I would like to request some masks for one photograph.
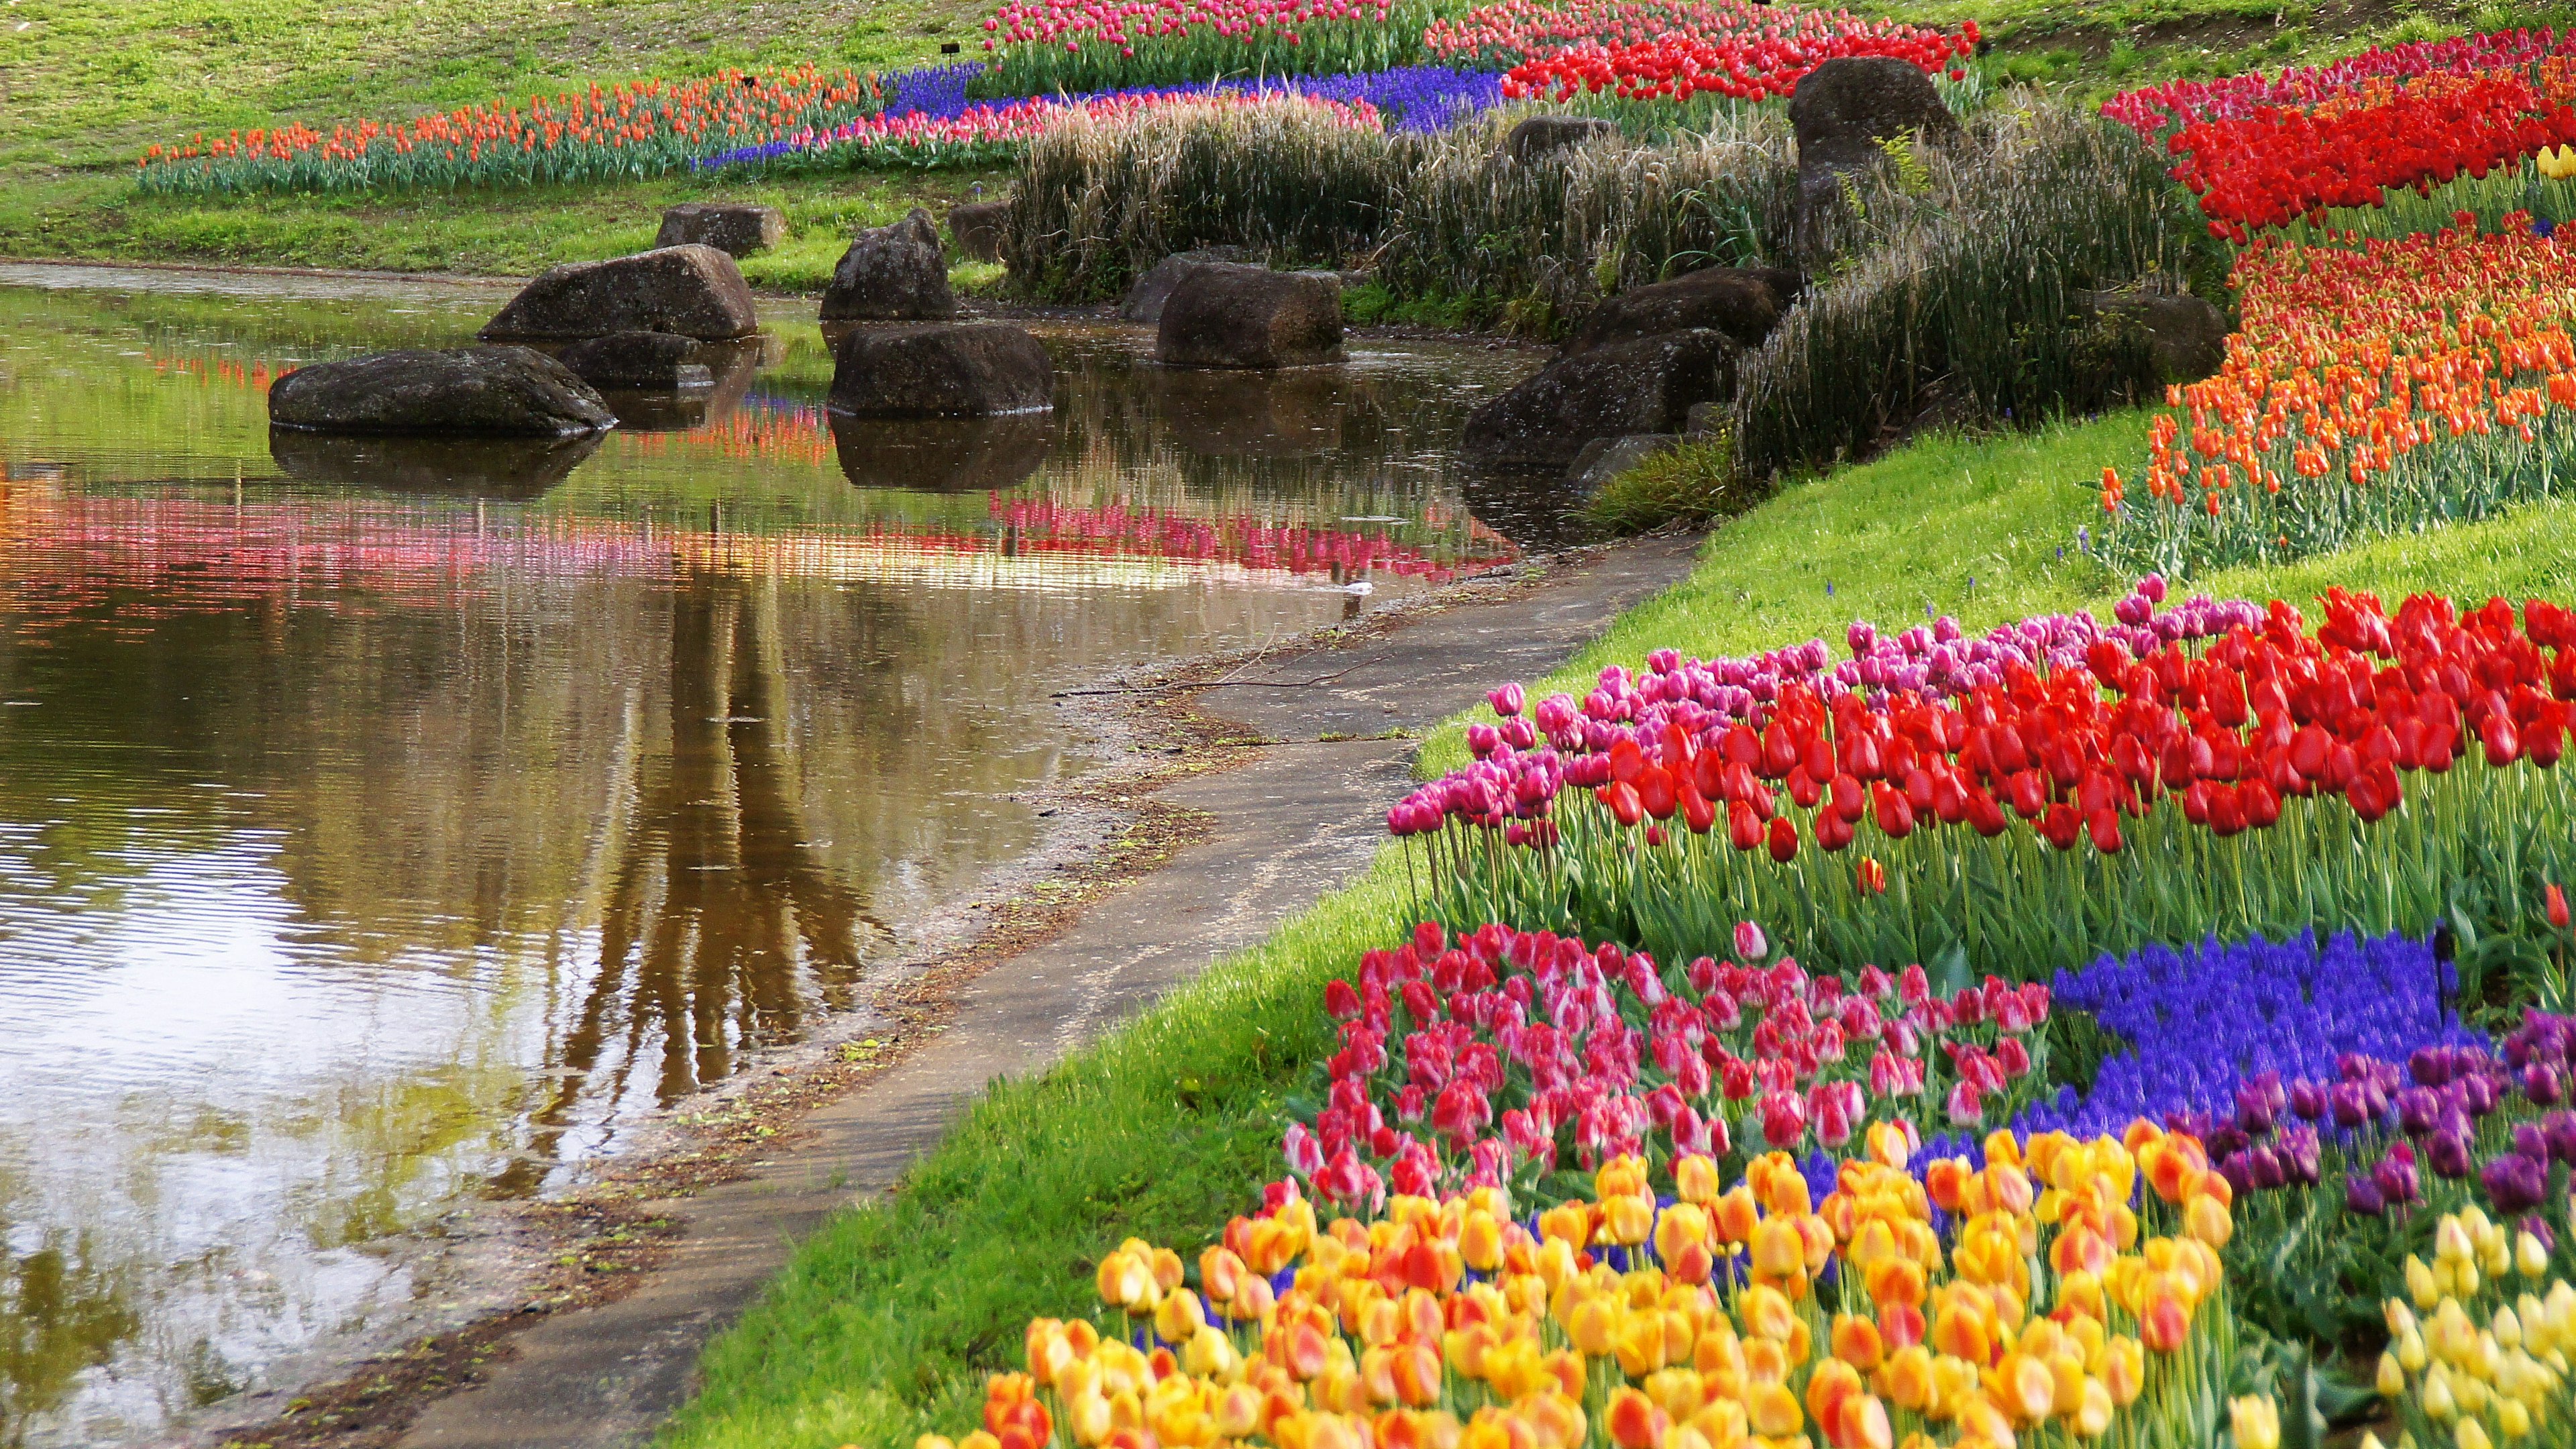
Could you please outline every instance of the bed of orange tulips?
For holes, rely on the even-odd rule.
[[[2178,575],[2333,551],[2372,537],[2489,517],[2511,504],[2558,493],[2561,468],[2576,450],[2575,254],[2520,224],[2486,235],[2455,227],[2435,234],[2330,247],[2260,241],[2240,257],[2235,274],[2243,320],[2217,376],[2168,392],[2171,409],[2154,421],[2147,467],[2128,477],[2106,468],[2101,503],[2111,518],[2100,547],[2115,566]]]
[[[917,1449],[1193,1449],[1260,1442],[1288,1449],[1691,1449],[1822,1444],[1848,1449],[2072,1442],[2195,1445],[2213,1442],[2235,1339],[2219,1252],[2232,1234],[2231,1193],[2196,1140],[2139,1122],[2121,1139],[1993,1134],[1981,1155],[1915,1164],[1905,1133],[1881,1123],[1861,1155],[1840,1164],[1822,1200],[1784,1153],[1759,1158],[1730,1186],[1707,1158],[1680,1157],[1660,1184],[1637,1157],[1602,1165],[1592,1194],[1523,1220],[1493,1187],[1443,1201],[1398,1196],[1374,1217],[1319,1224],[1311,1204],[1283,1185],[1189,1264],[1172,1251],[1132,1239],[1098,1263],[1098,1317],[1028,1325],[1024,1369],[991,1377],[981,1426],[959,1442],[926,1435]]]

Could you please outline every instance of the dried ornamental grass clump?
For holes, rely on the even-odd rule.
[[[1297,1449],[1705,1449],[1823,1443],[1839,1449],[2002,1445],[2055,1435],[2183,1446],[2209,1442],[2234,1343],[2220,1252],[2232,1232],[2225,1181],[2209,1171],[2198,1143],[2139,1122],[2123,1138],[1989,1137],[1982,1169],[1951,1158],[1910,1173],[1902,1139],[1877,1134],[1869,1155],[1843,1163],[1821,1203],[1785,1155],[1756,1158],[1732,1188],[1706,1157],[1679,1160],[1673,1197],[1659,1201],[1638,1158],[1604,1162],[1584,1198],[1521,1221],[1496,1187],[1444,1200],[1400,1196],[1369,1217],[1319,1222],[1309,1201],[1279,1187],[1260,1216],[1235,1219],[1191,1271],[1175,1252],[1132,1240],[1103,1258],[1095,1276],[1109,1324],[1038,1319],[1025,1334],[1026,1370],[991,1377],[982,1427],[957,1443],[927,1435],[916,1449],[1173,1448],[1262,1443]]]

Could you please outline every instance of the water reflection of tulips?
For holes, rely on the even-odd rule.
[[[1831,964],[1931,959],[1955,947],[1981,968],[2026,977],[2148,940],[2291,933],[2311,925],[2420,932],[2457,907],[2508,929],[2527,926],[2548,881],[2569,875],[2576,808],[2556,771],[2576,690],[2576,616],[2543,601],[2517,612],[2500,599],[2464,614],[2439,596],[2413,596],[2390,618],[2375,598],[2332,592],[2314,633],[2295,608],[2197,600],[2161,609],[2162,581],[2149,579],[2105,627],[2085,615],[2032,619],[1974,641],[1943,620],[1888,639],[1864,623],[1849,630],[1850,659],[1830,671],[1821,641],[1749,659],[1699,661],[1661,650],[1641,676],[1614,666],[1581,702],[1561,694],[1469,734],[1476,761],[1396,805],[1388,822],[1431,870],[1430,900],[1449,921],[1506,920],[1633,942],[1673,960],[1720,952],[1733,919],[1761,919]],[[1860,860],[1885,867],[1885,892],[1861,889]]]
[[[2176,410],[2155,419],[2140,498],[2114,470],[2104,474],[2105,556],[2126,566],[2192,571],[2335,551],[2367,538],[2491,516],[2510,504],[2560,492],[2559,473],[2576,454],[2576,361],[2568,253],[2518,228],[2491,236],[2451,231],[2351,248],[2258,244],[2238,260],[2243,320],[2217,376],[2168,392]]]
[[[1235,1219],[1195,1263],[1136,1239],[1103,1257],[1096,1276],[1104,1323],[1040,1319],[1027,1328],[1025,1369],[990,1378],[981,1427],[958,1443],[927,1435],[915,1449],[1043,1449],[1050,1444],[1155,1449],[1263,1442],[1289,1449],[1692,1449],[1821,1442],[1843,1449],[2070,1441],[2209,1443],[2235,1343],[2220,1252],[2231,1234],[2226,1190],[2195,1141],[2139,1122],[2123,1138],[1989,1137],[1980,1167],[1961,1157],[1914,1167],[1901,1139],[1883,1137],[1838,1168],[1821,1199],[1783,1154],[1756,1157],[1733,1186],[1708,1157],[1678,1158],[1668,1180],[1634,1156],[1604,1161],[1581,1196],[1528,1220],[1493,1186],[1441,1201],[1408,1195],[1324,1226],[1307,1198],[1277,1187],[1259,1216]]]

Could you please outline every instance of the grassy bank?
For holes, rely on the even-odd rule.
[[[1195,1252],[1281,1168],[1275,1151],[1288,1097],[1329,1044],[1319,987],[1402,926],[1401,874],[1385,858],[1370,877],[1040,1079],[999,1089],[885,1202],[851,1213],[809,1241],[769,1298],[707,1355],[705,1392],[672,1425],[667,1442],[692,1449],[848,1442],[899,1449],[920,1431],[970,1426],[984,1373],[1016,1366],[1027,1318],[1087,1311],[1095,1260],[1130,1234]],[[2075,547],[2101,464],[2137,451],[2144,415],[2131,413],[1996,440],[1930,437],[1868,465],[1792,488],[1712,535],[1690,579],[1628,614],[1549,683],[1570,686],[1610,661],[1635,666],[1657,646],[1713,655],[1838,634],[1854,616],[1897,625],[1933,606],[1980,629],[2037,610],[2106,605],[2126,587]],[[2531,508],[2491,523],[2394,541],[2272,572],[2222,575],[2204,582],[2210,592],[2305,601],[2332,584],[2396,593],[2469,584],[2511,596],[2576,593],[2576,553],[2565,544],[2576,506]],[[1435,762],[1458,757],[1447,737],[1427,753]]]

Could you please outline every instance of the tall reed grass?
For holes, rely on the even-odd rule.
[[[1844,207],[1822,227],[1831,278],[1819,278],[1761,347],[1743,361],[1732,411],[1740,466],[1760,477],[1862,455],[1936,399],[1949,421],[2030,421],[2148,379],[2101,376],[2102,349],[2089,346],[2078,294],[2159,273],[2205,272],[2206,233],[2189,196],[2171,183],[2160,157],[2122,127],[2025,94],[1971,116],[1964,142],[1949,148],[1903,148],[1893,163],[1846,185]]]

